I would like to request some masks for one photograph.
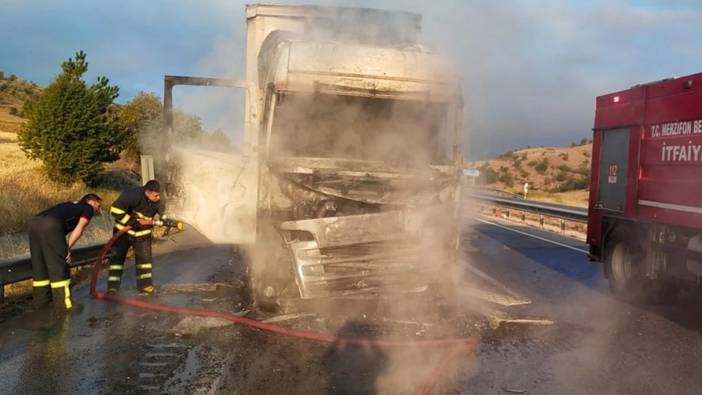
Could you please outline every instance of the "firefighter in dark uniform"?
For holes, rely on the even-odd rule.
[[[108,293],[116,293],[120,287],[123,268],[127,253],[131,246],[134,251],[137,283],[137,287],[141,293],[150,294],[154,292],[152,281],[152,230],[154,222],[154,217],[157,213],[162,218],[165,206],[160,197],[160,183],[156,180],[150,180],[142,187],[138,187],[125,190],[113,203],[110,212],[115,221],[115,233],[127,226],[132,227],[129,231],[121,236],[115,243],[113,250],[113,257],[109,264],[108,287]]]
[[[70,297],[70,271],[68,265],[71,261],[71,249],[80,238],[93,216],[100,214],[101,198],[96,194],[88,193],[79,201],[65,202],[52,207],[36,215],[29,220],[29,241],[33,274],[33,295],[35,307],[43,307],[53,300],[56,308],[60,310],[69,310],[74,307]],[[65,238],[69,232],[68,242]]]

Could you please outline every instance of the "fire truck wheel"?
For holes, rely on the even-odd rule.
[[[630,243],[625,241],[618,241],[611,250],[608,256],[609,274],[609,285],[612,292],[618,299],[633,303],[645,303],[647,300],[646,290],[648,281],[643,271],[643,267],[639,263],[642,261],[640,256]]]

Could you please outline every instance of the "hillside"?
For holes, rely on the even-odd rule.
[[[492,160],[474,162],[467,164],[468,167],[480,169],[481,174],[478,183],[486,187],[521,194],[525,183],[529,183],[529,198],[577,206],[587,206],[587,200],[590,172],[590,160],[592,145],[588,140],[584,139],[581,143],[573,144],[569,147],[550,147],[528,148],[509,151]]]
[[[41,92],[41,88],[33,82],[24,80],[13,75],[7,76],[2,72],[0,72],[0,131],[15,133],[19,130],[23,121],[22,115],[23,109],[23,105],[26,100],[35,100]]]

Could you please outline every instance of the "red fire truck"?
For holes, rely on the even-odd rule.
[[[682,284],[702,284],[702,73],[635,86],[626,90],[599,96],[596,100],[587,240],[592,260],[604,262],[604,273],[614,294],[622,299],[634,302],[669,302],[675,299]]]

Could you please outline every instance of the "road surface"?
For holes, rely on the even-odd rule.
[[[675,307],[636,307],[613,300],[596,264],[588,262],[580,242],[527,228],[467,220],[464,241],[465,265],[469,264],[502,283],[512,293],[531,300],[531,304],[498,308],[513,317],[552,320],[554,325],[505,324],[495,329],[475,314],[475,300],[460,292],[457,311],[430,308],[418,298],[388,298],[379,302],[349,301],[298,304],[292,312],[281,317],[252,309],[246,302],[239,284],[243,274],[241,259],[233,247],[212,245],[191,230],[158,245],[153,274],[160,293],[150,299],[162,303],[231,312],[289,327],[350,336],[417,339],[450,336],[480,336],[481,343],[476,353],[460,352],[447,359],[450,350],[441,347],[389,349],[322,343],[285,337],[213,320],[139,310],[131,307],[89,299],[86,285],[76,286],[73,294],[84,310],[59,319],[45,312],[24,313],[0,323],[0,386],[4,393],[55,394],[167,393],[172,394],[308,394],[312,393],[405,394],[429,387],[429,393],[445,394],[697,394],[702,380],[702,308],[691,297]],[[124,279],[124,294],[134,294],[134,276],[131,267]],[[467,269],[460,280],[462,289],[472,289],[474,278]]]

